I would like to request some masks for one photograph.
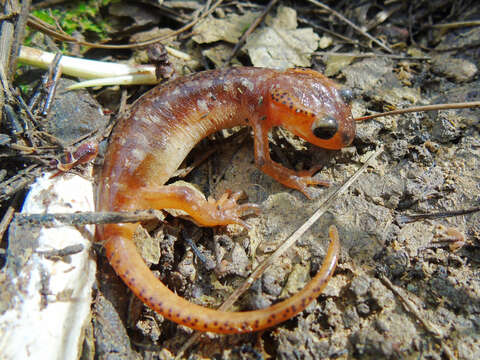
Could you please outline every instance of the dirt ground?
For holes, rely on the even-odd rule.
[[[406,215],[444,212],[479,207],[480,196],[480,109],[461,109],[396,115],[357,123],[357,137],[351,146],[336,152],[315,148],[281,130],[271,136],[271,152],[274,159],[292,168],[301,169],[320,163],[326,164],[319,175],[333,184],[328,188],[313,188],[314,200],[308,200],[299,192],[283,187],[256,168],[253,155],[253,141],[248,132],[226,132],[219,137],[201,143],[191,155],[190,163],[212,147],[217,150],[184,180],[196,184],[204,193],[218,197],[227,189],[244,190],[250,201],[262,206],[261,215],[248,217],[249,231],[232,225],[224,229],[199,229],[189,222],[168,216],[167,223],[152,230],[152,238],[139,237],[139,245],[146,251],[155,273],[172,289],[186,298],[206,306],[216,307],[237,287],[248,274],[311,215],[333,191],[354,174],[372,152],[382,145],[385,149],[344,195],[339,196],[323,217],[273,266],[269,268],[235,306],[236,311],[268,306],[297,292],[319,268],[328,244],[327,229],[332,223],[339,229],[341,243],[341,256],[335,273],[324,292],[296,317],[270,330],[244,335],[203,335],[182,357],[190,359],[480,359],[480,213],[404,222]],[[479,20],[480,4],[474,1],[435,1],[427,3],[389,2],[330,5],[358,25],[367,26],[371,34],[392,48],[391,55],[334,16],[309,2],[280,2],[270,11],[274,15],[282,5],[298,11],[299,27],[311,27],[323,39],[331,37],[332,44],[311,55],[313,69],[331,72],[330,77],[354,91],[353,116],[419,105],[480,101],[478,67],[480,56],[480,29],[479,25],[435,28],[429,25]],[[92,309],[92,325],[83,358],[120,359],[171,359],[193,334],[191,330],[163,319],[132,296],[108,265],[98,246],[98,289]],[[93,92],[102,105],[118,99],[111,91]],[[195,54],[203,45],[183,40],[176,43],[185,51]],[[323,25],[351,40],[347,41],[321,30]],[[250,66],[249,56],[242,52],[236,60]],[[241,8],[226,4],[232,13],[241,14]],[[254,4],[253,10],[261,11],[264,5]],[[8,205],[11,197],[4,197],[3,207]]]

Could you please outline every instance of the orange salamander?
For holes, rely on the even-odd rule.
[[[329,185],[312,177],[316,170],[295,172],[271,160],[268,145],[268,134],[271,128],[281,126],[313,144],[328,149],[339,149],[350,144],[355,136],[355,126],[350,107],[351,93],[319,73],[308,69],[291,69],[284,71],[247,67],[201,72],[157,86],[134,103],[127,116],[120,120],[114,129],[106,155],[97,198],[98,211],[131,211],[139,209],[177,208],[186,211],[200,226],[215,226],[235,223],[249,227],[240,217],[246,210],[259,209],[253,204],[236,204],[240,193],[226,193],[217,200],[203,198],[187,187],[164,185],[194,146],[203,138],[222,129],[245,125],[253,127],[255,162],[260,169],[284,185],[301,191],[308,197],[308,185]],[[292,317],[301,311],[320,294],[334,271],[339,253],[338,235],[334,226],[329,229],[331,241],[323,264],[317,275],[297,295],[264,309],[241,312],[225,312],[207,308],[191,303],[175,294],[153,275],[139,254],[132,239],[137,224],[109,224],[98,228],[98,239],[103,242],[109,263],[137,297],[151,308],[170,320],[197,330],[228,334],[256,331],[271,327]]]

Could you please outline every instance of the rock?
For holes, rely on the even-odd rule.
[[[456,82],[465,82],[471,80],[475,75],[478,71],[477,66],[473,63],[467,60],[463,59],[455,58],[445,55],[439,55],[432,57],[432,70],[436,73],[444,76]]]

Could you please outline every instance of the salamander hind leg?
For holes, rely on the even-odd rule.
[[[170,208],[183,210],[189,214],[198,225],[203,226],[218,226],[230,224],[238,224],[249,229],[249,225],[241,219],[244,213],[251,211],[258,213],[260,209],[258,205],[250,203],[242,204],[237,203],[242,194],[241,192],[234,192],[228,191],[217,200],[210,197],[206,200],[201,193],[187,186],[181,186],[174,185],[170,186],[163,186],[157,189],[143,189],[141,196],[142,198],[141,203],[142,207],[159,209]]]

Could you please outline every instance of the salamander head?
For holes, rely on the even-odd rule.
[[[335,83],[326,77],[315,71],[306,69],[289,69],[275,78],[270,90],[268,102],[268,117],[274,126],[282,126],[310,143],[323,148],[335,150],[340,149],[351,144],[355,135],[355,123],[351,113],[350,103],[353,97],[351,91],[347,89],[342,89]]]

